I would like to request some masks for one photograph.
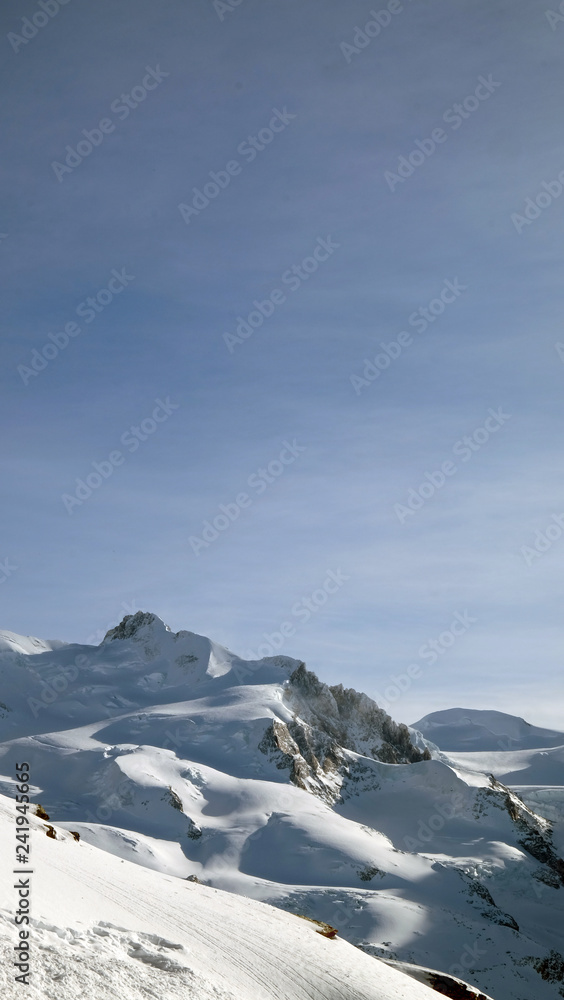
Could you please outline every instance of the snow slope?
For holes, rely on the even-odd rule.
[[[532,726],[523,719],[495,711],[486,711],[457,708],[429,714],[411,726],[440,749],[449,752],[508,751],[556,747],[564,745],[564,733]]]
[[[53,827],[56,839],[46,836],[47,823],[32,818],[31,847],[34,871],[31,880],[30,964],[32,971],[29,987],[15,981],[14,950],[17,929],[12,921],[16,892],[3,881],[0,909],[1,984],[3,998],[40,997],[49,1000],[77,1000],[88,997],[106,1000],[156,997],[187,1000],[368,1000],[429,1000],[438,993],[401,972],[363,954],[341,939],[323,937],[317,925],[258,902],[155,872],[112,856],[75,839],[64,831]],[[14,856],[14,803],[0,796],[0,848],[3,858]]]
[[[458,767],[493,775],[506,785],[512,788],[527,805],[554,823],[559,825],[564,825],[564,745],[543,750],[522,750],[506,752],[458,753],[443,754],[442,757]],[[559,850],[564,850],[564,842]]]
[[[559,925],[564,921],[564,867],[552,842],[552,827],[494,779],[440,754],[425,760],[414,748],[406,728],[397,728],[366,695],[322,684],[298,661],[279,656],[249,663],[209,640],[189,632],[171,633],[156,616],[139,614],[127,617],[98,647],[65,646],[28,657],[15,649],[0,656],[0,680],[3,703],[0,791],[13,795],[15,761],[23,758],[31,763],[34,798],[62,828],[79,831],[84,842],[144,871],[176,880],[195,875],[209,886],[327,922],[368,955],[415,966],[466,979],[497,1000],[558,1000],[560,984],[540,975],[561,949]]]
[[[21,636],[11,632],[3,631],[0,634],[0,653],[12,653],[30,655],[42,653],[60,649],[68,644],[58,640],[43,640],[30,636]]]
[[[430,743],[442,751],[437,757],[464,770],[477,771],[487,775],[492,774],[511,789],[531,808],[553,823],[553,841],[558,851],[564,854],[564,733],[535,727],[521,719],[503,713],[456,709],[430,714],[413,725]]]

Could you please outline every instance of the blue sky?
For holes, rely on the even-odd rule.
[[[386,701],[397,720],[412,722],[429,711],[455,706],[500,709],[545,725],[562,726],[561,580],[564,551],[561,424],[564,383],[562,309],[562,108],[564,21],[546,17],[546,0],[441,0],[380,4],[245,0],[229,10],[208,0],[109,3],[68,0],[52,17],[29,0],[2,6],[5,182],[0,224],[4,290],[0,405],[4,421],[0,598],[3,628],[68,641],[99,641],[105,629],[136,608],[157,612],[174,630],[185,628],[211,636],[237,652],[279,651],[304,659],[323,679],[356,687]],[[473,621],[451,640],[447,634],[457,613]],[[225,342],[251,314],[250,336]],[[178,210],[206,190],[197,213]],[[427,641],[440,643],[434,663]]]

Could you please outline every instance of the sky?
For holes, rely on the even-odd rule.
[[[159,615],[172,629],[199,632],[248,657],[282,653],[302,659],[325,681],[363,689],[403,723],[447,707],[499,709],[541,725],[563,728],[561,583],[564,553],[562,450],[564,363],[562,292],[564,15],[540,0],[392,0],[386,5],[330,0],[174,0],[10,2],[0,12],[5,183],[0,219],[3,285],[0,594],[2,628],[23,634],[96,644],[126,614],[142,609]]]

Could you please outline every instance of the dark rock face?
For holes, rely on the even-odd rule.
[[[469,897],[474,897],[473,901],[482,900],[481,916],[490,921],[503,926],[507,926],[516,931],[519,931],[519,926],[513,917],[509,914],[501,910],[496,904],[489,890],[480,882],[476,879],[468,878]]]
[[[414,763],[431,759],[431,755],[427,747],[422,753],[413,745],[407,725],[401,724],[396,724],[390,717],[386,717],[382,729],[382,734],[385,741],[380,753],[386,748],[386,752],[395,758],[387,762],[394,763]],[[382,756],[377,759],[384,760]]]
[[[309,725],[325,732],[342,747],[387,763],[411,763],[430,758],[429,750],[421,752],[413,745],[407,726],[395,723],[370,697],[351,688],[344,688],[342,684],[331,686],[322,683],[313,672],[308,671],[303,663],[290,675],[286,698],[287,703]]]
[[[258,748],[273,761],[278,769],[288,769],[290,781],[298,787],[313,793],[331,804],[338,798],[340,783],[340,772],[344,759],[344,754],[338,744],[324,733],[304,725],[299,719],[287,724],[275,719],[267,728]]]
[[[411,763],[431,758],[428,751],[422,753],[412,744],[407,726],[397,724],[369,697],[341,685],[329,686],[323,683],[301,663],[291,674],[285,693],[285,701],[294,712],[294,719],[288,724],[275,719],[268,727],[258,747],[281,769],[289,769],[291,783],[317,795],[332,804],[340,799],[343,782],[355,775],[359,761],[353,756],[357,753],[385,763]]]
[[[558,991],[560,996],[564,997],[564,955],[553,949],[543,958],[537,957],[532,955],[526,956],[515,964],[523,966],[531,965],[544,981],[559,987]]]
[[[543,980],[555,983],[564,983],[564,959],[562,955],[554,950],[553,950],[543,959],[534,960],[532,964]],[[560,994],[564,995],[562,989]]]
[[[152,625],[157,619],[155,615],[139,611],[137,614],[125,616],[119,625],[108,631],[105,636],[103,641],[110,641],[116,639],[120,639],[124,640],[134,638],[137,632],[144,627]]]
[[[491,775],[490,780],[493,789],[486,789],[483,796],[499,808],[505,808],[519,833],[518,844],[533,857],[542,864],[546,865],[550,872],[541,880],[552,886],[556,880],[557,887],[564,884],[564,860],[559,857],[555,851],[552,839],[552,823],[533,813],[516,795]]]
[[[462,983],[441,974],[434,973],[429,975],[429,984],[432,988],[443,996],[450,998],[450,1000],[488,1000],[488,998],[483,994],[470,989]]]

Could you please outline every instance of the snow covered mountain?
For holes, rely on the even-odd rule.
[[[80,845],[105,850],[113,866],[134,861],[145,878],[198,879],[207,886],[264,903],[326,923],[366,954],[395,964],[449,996],[466,995],[445,983],[450,975],[468,981],[496,1000],[558,1000],[564,979],[559,926],[564,915],[564,867],[553,839],[553,824],[493,777],[467,761],[424,750],[424,740],[393,721],[366,695],[320,682],[300,661],[281,656],[248,662],[206,638],[187,632],[173,633],[155,616],[138,612],[110,631],[99,647],[47,643],[43,648],[6,632],[0,660],[1,711],[0,792],[13,797],[15,760],[30,761],[34,794],[54,825],[80,834]],[[282,991],[264,996],[302,996]]]
[[[486,711],[456,708],[429,714],[412,725],[418,732],[443,751],[464,752],[501,751],[536,749],[564,746],[564,733],[533,726],[520,718],[496,711]]]
[[[532,726],[522,719],[498,712],[453,709],[429,715],[413,725],[426,737],[429,745],[442,750],[434,755],[457,767],[478,771],[490,775],[507,785],[533,810],[552,822],[552,839],[559,853],[564,855],[564,733]],[[463,746],[472,750],[461,750]]]

